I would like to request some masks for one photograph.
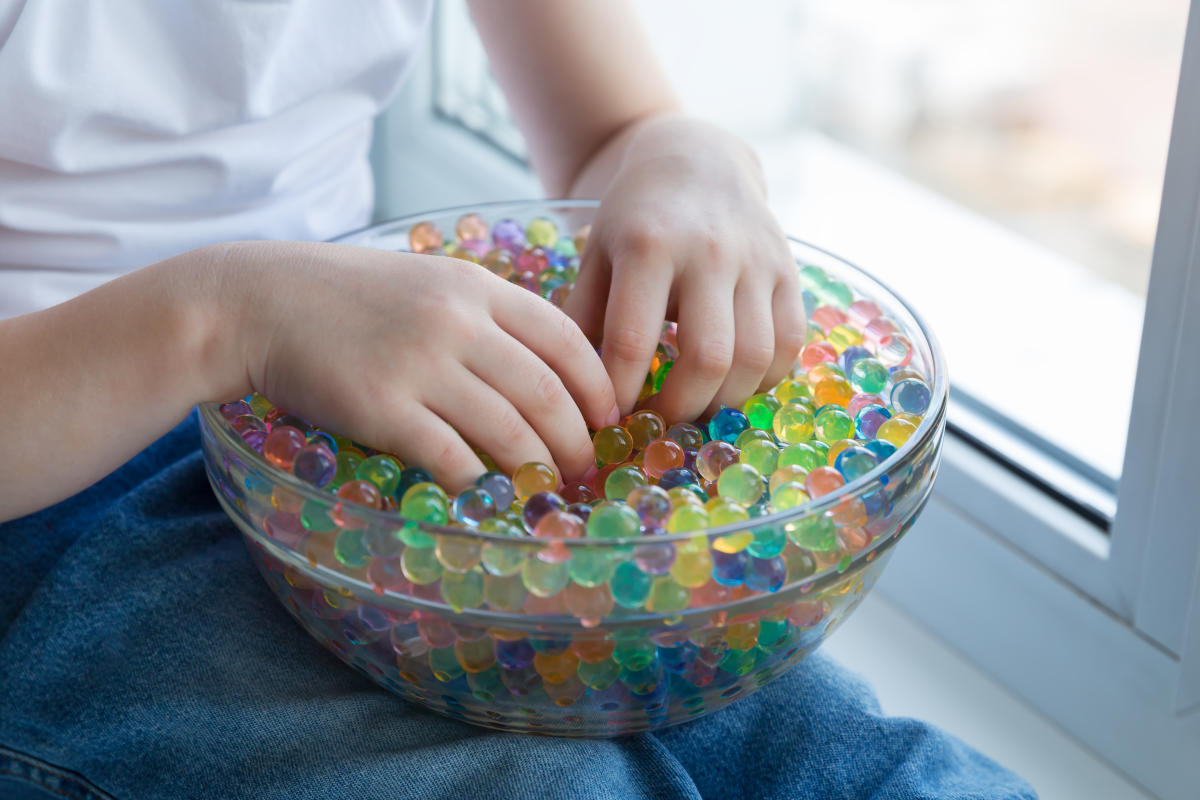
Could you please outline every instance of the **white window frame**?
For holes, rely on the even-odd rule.
[[[1200,0],[1194,0],[1189,18],[1148,295],[1125,460],[1110,531],[1036,487],[953,432],[947,434],[942,466],[931,502],[903,547],[898,548],[878,587],[890,599],[1146,788],[1163,797],[1200,797],[1200,462],[1200,354],[1200,128]],[[526,168],[433,112],[432,61],[428,48],[401,97],[378,122],[374,152],[379,220],[430,208],[539,195],[541,190]],[[951,404],[950,420],[994,443],[1007,435],[960,404]],[[1002,451],[1020,452],[1021,443],[1010,436]]]

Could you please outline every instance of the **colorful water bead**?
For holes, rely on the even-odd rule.
[[[296,454],[308,443],[301,430],[291,426],[279,425],[269,432],[263,441],[262,455],[272,464],[286,470],[291,470]]]
[[[745,506],[751,506],[758,502],[766,490],[766,483],[761,473],[751,465],[743,463],[736,463],[730,465],[721,472],[717,482],[719,491],[721,496],[735,500]]]
[[[707,481],[716,481],[724,469],[738,460],[738,450],[727,442],[720,440],[714,440],[705,444],[699,449],[696,459],[696,465],[698,473]]]
[[[409,231],[410,248],[413,253],[424,253],[441,248],[443,244],[443,236],[441,232],[432,222],[424,221],[416,224]]]
[[[775,436],[781,441],[793,444],[805,442],[812,437],[814,430],[814,417],[811,409],[805,403],[793,402],[783,406],[776,412],[772,425]]]
[[[473,527],[477,526],[482,522],[496,515],[497,511],[497,503],[491,493],[482,487],[476,486],[462,491],[455,499],[453,503],[453,513],[456,520],[462,523]]]
[[[669,439],[663,438],[654,441],[647,445],[642,454],[643,469],[647,477],[657,480],[670,470],[683,467],[685,458],[684,449],[677,443]]]
[[[310,443],[296,451],[292,464],[292,472],[298,478],[317,487],[324,487],[332,481],[337,468],[337,461],[335,453],[326,445],[322,443]]]
[[[889,395],[892,408],[900,412],[916,414],[924,414],[929,406],[932,394],[927,384],[919,378],[907,378],[894,384]]]
[[[708,427],[709,434],[712,440],[719,440],[731,443],[735,441],[740,433],[749,427],[748,416],[739,410],[723,406],[710,420]]]
[[[544,217],[539,217],[530,221],[525,229],[526,240],[531,247],[542,247],[546,248],[553,247],[558,239],[558,229],[554,222]]]
[[[656,440],[662,438],[666,428],[663,418],[658,413],[645,409],[633,413],[624,419],[623,426],[629,433],[632,438],[634,448],[638,450],[644,449],[647,445]]]
[[[630,464],[618,467],[609,473],[604,483],[604,494],[607,499],[614,500],[623,500],[636,488],[646,486],[649,482],[647,475],[636,465]]]
[[[626,428],[616,425],[600,428],[593,436],[592,440],[598,464],[603,465],[623,463],[633,452],[633,439],[629,432]]]
[[[518,467],[512,477],[515,495],[519,499],[523,501],[540,492],[550,492],[557,488],[558,482],[557,477],[552,469],[548,466],[539,462],[528,462]]]
[[[851,364],[847,373],[851,386],[859,393],[876,394],[882,391],[888,380],[888,374],[887,367],[874,357],[859,358]]]
[[[494,501],[497,513],[506,511],[511,505],[515,497],[515,490],[511,479],[502,473],[494,471],[488,471],[475,480],[476,486],[487,491]]]

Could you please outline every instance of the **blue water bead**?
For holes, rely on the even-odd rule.
[[[476,479],[475,485],[486,490],[494,499],[497,512],[504,512],[510,507],[515,497],[515,492],[511,478],[499,472],[491,471],[483,474]]]
[[[849,376],[851,372],[851,368],[856,361],[865,357],[873,357],[872,353],[867,349],[860,345],[853,345],[845,349],[840,356],[839,361],[845,375]]]
[[[307,439],[310,444],[314,443],[318,440],[323,443],[336,455],[339,449],[336,441],[332,435],[327,432],[319,430],[314,430],[309,432]]]
[[[457,496],[453,504],[453,516],[460,522],[474,527],[484,520],[494,516],[497,512],[496,502],[491,493],[481,487],[476,486],[466,489]]]
[[[776,592],[782,585],[786,576],[786,565],[781,557],[767,559],[749,558],[746,566],[745,577],[745,586],[754,591]]]
[[[521,669],[532,664],[535,652],[528,640],[522,639],[513,641],[509,640],[496,639],[494,643],[494,650],[497,661],[503,669],[508,670]]]
[[[895,411],[923,415],[929,406],[931,398],[931,391],[925,382],[917,378],[907,378],[896,383],[892,388],[889,400]]]
[[[662,473],[657,485],[662,488],[668,490],[678,486],[699,484],[700,480],[698,475],[691,469],[684,467],[680,467],[667,470]]]
[[[744,583],[748,556],[743,550],[736,553],[725,553],[714,549],[711,554],[713,562],[712,579],[723,586],[736,586]]]
[[[892,501],[889,492],[885,489],[880,489],[863,495],[861,499],[864,505],[868,518],[874,520],[884,517],[890,514],[892,510]]]
[[[879,439],[874,439],[867,442],[864,446],[875,454],[879,462],[881,463],[895,453],[897,449],[895,445],[888,441]]]
[[[571,643],[570,637],[564,636],[535,636],[528,640],[533,650],[546,655],[556,655],[565,651]]]
[[[399,482],[393,496],[402,499],[407,489],[419,483],[429,483],[434,482],[433,476],[425,469],[418,467],[406,467],[401,470]]]
[[[810,317],[817,306],[818,302],[813,292],[806,288],[802,290],[802,301],[804,306],[806,319]]]
[[[714,440],[721,440],[733,444],[740,433],[749,427],[749,422],[745,414],[739,410],[723,406],[711,419],[708,426],[709,435]]]
[[[593,510],[593,506],[583,503],[572,503],[567,506],[566,511],[575,515],[586,523]]]
[[[674,673],[683,673],[694,661],[699,647],[688,639],[680,643],[669,647],[659,647],[658,652],[659,660],[667,671]]]
[[[875,454],[865,447],[855,446],[844,449],[836,458],[834,465],[848,483],[874,469],[878,462]]]

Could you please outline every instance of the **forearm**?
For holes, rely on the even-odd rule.
[[[218,280],[201,250],[126,275],[57,307],[0,322],[0,406],[5,420],[0,442],[9,457],[0,460],[0,520],[18,517],[70,496],[107,474],[175,425],[197,401],[234,397],[245,390],[245,368],[235,369],[215,309],[219,295]]]

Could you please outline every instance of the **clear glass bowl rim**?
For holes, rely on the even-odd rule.
[[[920,315],[899,295],[888,286],[856,265],[827,250],[795,237],[787,236],[788,242],[822,254],[854,272],[895,305],[905,310],[923,336],[933,362],[934,379],[930,406],[917,430],[897,451],[870,471],[834,491],[794,508],[723,526],[652,537],[655,543],[685,541],[701,536],[714,539],[768,526],[785,525],[821,515],[849,498],[856,498],[882,486],[881,477],[910,463],[942,430],[948,399],[948,383],[944,356],[939,343]],[[273,465],[236,435],[219,411],[219,402],[198,404],[202,422],[225,450],[234,452],[264,469],[276,485],[281,485],[306,499],[330,505],[342,502],[336,495],[311,485]],[[342,235],[330,241],[341,242],[369,233],[408,226],[431,218],[475,212],[497,214],[564,209],[595,209],[600,201],[572,199],[529,199],[490,202],[425,211],[374,224]],[[416,526],[427,533],[514,544],[514,537],[408,519],[399,513],[373,509],[355,504],[354,514],[365,521],[395,527]],[[641,536],[616,539],[579,538],[561,541],[569,548],[629,547],[647,543]],[[852,564],[875,550],[873,546],[856,553]]]

